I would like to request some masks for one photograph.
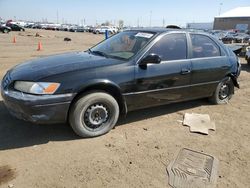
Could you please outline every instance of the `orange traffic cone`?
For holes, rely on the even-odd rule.
[[[13,39],[13,43],[16,43],[16,37],[14,35]]]
[[[42,49],[42,45],[40,41],[38,44],[38,46],[37,51],[41,51]]]

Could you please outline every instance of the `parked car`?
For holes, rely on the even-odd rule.
[[[76,32],[77,30],[77,26],[71,26],[68,31],[72,32]]]
[[[48,24],[43,27],[41,28],[47,30],[59,31],[60,26],[58,25]]]
[[[24,27],[21,26],[17,24],[13,24],[9,23],[11,24],[6,25],[12,29],[12,31],[25,31]]]
[[[32,23],[32,24],[29,23],[25,25],[24,28],[31,28],[35,25]]]
[[[33,29],[45,29],[45,25],[37,24],[35,24],[30,27]]]
[[[102,27],[94,28],[96,29],[92,32],[95,34],[104,34],[106,31],[107,30],[109,34],[115,34],[116,33],[116,29],[108,26],[100,26]]]
[[[107,133],[115,126],[119,116],[126,114],[128,111],[176,102],[191,100],[201,98],[209,98],[213,104],[224,104],[228,102],[234,93],[234,87],[239,87],[237,79],[240,73],[240,64],[237,57],[231,50],[211,36],[203,33],[190,32],[183,30],[153,29],[141,29],[121,32],[100,43],[84,52],[74,52],[50,56],[29,61],[23,64],[18,65],[7,72],[2,81],[1,92],[4,103],[13,116],[36,123],[54,123],[69,122],[74,131],[82,137],[93,137]]]
[[[87,26],[87,27],[86,31],[92,33],[93,33],[96,28],[96,27],[91,26]]]
[[[208,32],[219,40],[223,40],[221,39],[225,37],[227,32],[219,30],[211,30],[213,31]]]
[[[226,35],[221,38],[222,42],[226,44],[231,43],[235,41],[235,37],[237,36],[237,33],[233,32],[228,32],[224,34]]]
[[[69,31],[70,26],[68,25],[61,25],[61,27],[59,27],[59,30],[62,31]]]
[[[11,30],[11,28],[3,25],[0,25],[0,32],[7,33],[9,33]]]
[[[250,47],[249,45],[246,49],[246,53],[245,58],[246,59],[248,64],[250,65]]]
[[[83,26],[79,26],[76,28],[76,32],[85,32],[86,30]]]
[[[248,43],[250,38],[250,35],[243,33],[238,33],[236,37],[235,35],[234,42],[237,43]]]

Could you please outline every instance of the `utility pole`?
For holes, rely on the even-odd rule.
[[[163,21],[162,24],[163,22],[163,27],[165,27],[165,19],[163,17]]]
[[[58,14],[58,9],[57,12],[57,25],[58,23],[58,17],[59,19]]]
[[[221,14],[221,10],[223,5],[223,3],[220,3],[219,6],[219,16]]]
[[[152,15],[152,11],[150,11],[150,16],[149,25],[151,28]]]

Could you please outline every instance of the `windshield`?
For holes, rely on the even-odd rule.
[[[127,60],[136,55],[140,50],[146,46],[146,45],[155,34],[155,33],[146,32],[138,31],[126,31],[119,33],[104,41],[89,50],[91,53],[107,57],[108,58],[115,58],[125,60]]]

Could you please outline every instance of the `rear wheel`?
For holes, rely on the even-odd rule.
[[[106,93],[102,92],[97,92],[95,93],[91,93],[84,96],[78,99],[72,106],[70,110],[69,119],[70,124],[73,129],[75,133],[82,137],[93,137],[97,136],[102,135],[110,131],[115,125],[118,119],[119,115],[119,106],[116,100],[110,95]]]
[[[209,98],[212,103],[217,104],[224,104],[228,103],[230,99],[231,99],[234,92],[234,86],[232,81],[230,77],[226,77],[219,83],[212,97]]]

